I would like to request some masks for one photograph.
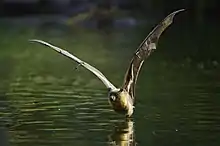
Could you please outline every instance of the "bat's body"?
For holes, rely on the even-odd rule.
[[[133,114],[134,107],[135,101],[135,87],[138,75],[142,65],[143,64],[145,59],[156,49],[157,43],[161,34],[173,21],[174,16],[179,12],[183,11],[184,10],[179,10],[174,12],[169,15],[154,28],[140,45],[136,51],[131,61],[125,76],[124,82],[121,88],[116,88],[99,70],[92,66],[66,51],[62,49],[40,40],[29,40],[31,41],[40,43],[50,47],[56,51],[69,58],[77,62],[78,64],[83,66],[97,76],[105,85],[109,90],[109,94],[108,95],[110,104],[111,104],[113,108],[116,112],[121,113],[129,117]]]
[[[134,105],[132,98],[126,90],[120,89],[121,90],[111,91],[110,91],[108,96],[109,98],[109,102],[112,106],[115,111],[117,112],[125,115],[128,116],[132,115],[133,111]]]

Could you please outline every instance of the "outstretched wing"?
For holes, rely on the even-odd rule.
[[[85,62],[81,60],[75,56],[68,52],[58,47],[52,45],[44,41],[35,39],[32,39],[28,41],[35,42],[36,42],[47,46],[58,52],[63,55],[73,60],[78,63],[78,64],[83,66],[97,76],[105,85],[109,90],[116,90],[116,87],[102,74],[99,70]]]
[[[131,61],[128,69],[125,75],[124,83],[122,87],[124,89],[130,94],[134,101],[135,87],[136,81],[141,67],[144,61],[156,48],[158,40],[162,33],[173,21],[174,16],[179,12],[183,11],[185,9],[181,9],[172,13],[169,15],[156,26],[149,34],[140,45],[136,51]]]

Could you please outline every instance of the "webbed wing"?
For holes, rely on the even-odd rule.
[[[53,46],[53,45],[41,40],[33,39],[28,41],[35,42],[36,42],[47,46],[51,48],[57,52],[67,57],[76,62],[80,65],[81,65],[90,71],[100,79],[109,90],[116,90],[117,88],[102,74],[99,70],[87,63],[81,60],[72,54],[68,52],[67,51],[55,46]]]
[[[124,83],[122,87],[124,89],[130,94],[134,101],[135,90],[135,86],[139,72],[144,61],[156,48],[159,38],[165,29],[171,24],[172,24],[174,16],[179,12],[183,11],[185,9],[181,9],[170,14],[155,27],[144,40],[140,45],[136,51],[131,61],[128,69],[125,75]]]

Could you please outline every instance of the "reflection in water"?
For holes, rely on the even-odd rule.
[[[109,135],[109,141],[111,146],[135,146],[136,144],[135,140],[134,125],[134,121],[133,123],[132,119],[127,119],[124,121],[122,121],[115,123],[115,127],[112,133],[112,134]]]

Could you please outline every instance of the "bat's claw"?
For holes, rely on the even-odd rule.
[[[75,70],[78,70],[79,67],[85,63],[83,62],[79,63],[75,68]]]
[[[78,64],[75,68],[75,70],[78,70],[81,65],[82,64]]]

